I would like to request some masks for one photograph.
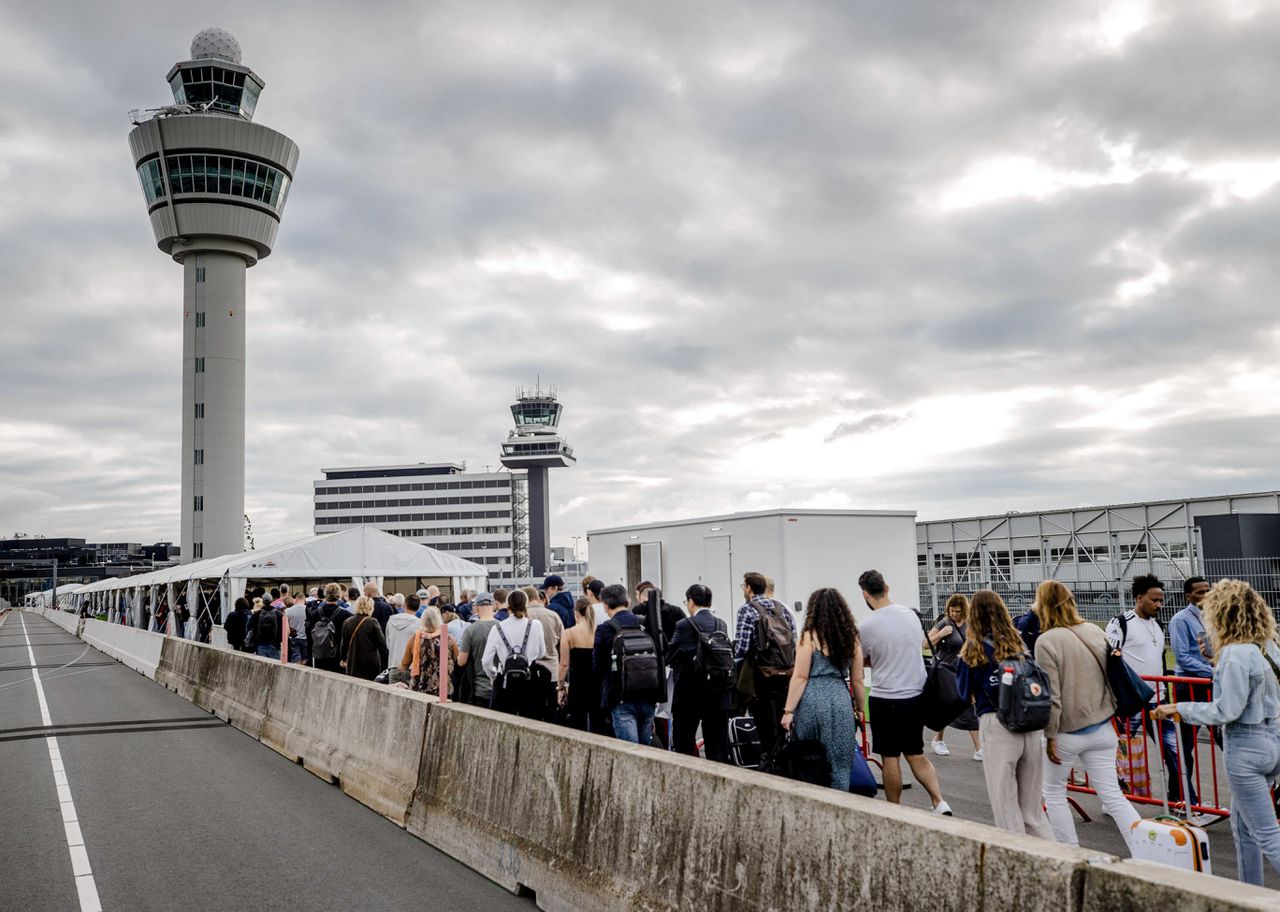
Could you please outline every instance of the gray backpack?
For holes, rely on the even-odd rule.
[[[1008,730],[1015,733],[1024,733],[1042,730],[1048,726],[1051,710],[1051,695],[1047,674],[1029,655],[1024,655],[994,663],[1000,680],[997,716],[1002,725]]]
[[[332,614],[325,614],[322,608],[321,613],[312,628],[312,635],[311,652],[313,659],[331,659],[337,656],[337,633]]]

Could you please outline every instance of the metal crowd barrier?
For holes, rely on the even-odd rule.
[[[1177,757],[1179,769],[1176,775],[1162,757],[1163,773],[1158,779],[1169,795],[1169,808],[1186,812],[1185,792],[1188,780],[1198,800],[1190,805],[1191,812],[1225,818],[1229,816],[1229,805],[1224,804],[1219,789],[1219,772],[1221,733],[1216,727],[1194,726],[1169,720],[1158,722],[1150,718],[1149,710],[1131,719],[1115,717],[1111,721],[1119,739],[1116,768],[1122,790],[1128,800],[1137,804],[1164,805],[1164,798],[1152,792],[1157,780],[1151,774],[1149,740],[1156,740],[1164,754],[1164,741],[1167,731],[1182,742],[1170,754]],[[1168,702],[1209,701],[1212,697],[1212,680],[1173,676],[1142,676],[1156,691],[1158,705]],[[1096,794],[1085,773],[1073,769],[1067,787],[1069,791]],[[1189,752],[1191,777],[1182,770]],[[1202,742],[1205,731],[1209,736]]]

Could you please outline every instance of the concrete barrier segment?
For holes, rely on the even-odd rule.
[[[271,691],[276,679],[275,671],[281,667],[278,661],[244,653],[218,649],[210,646],[172,637],[163,637],[164,648],[155,680],[256,739],[260,739]]]
[[[163,635],[107,622],[90,619],[85,621],[78,635],[91,645],[151,679],[155,680],[163,646],[167,640]]]
[[[1088,870],[1081,912],[1112,912],[1116,910],[1138,910],[1142,912],[1257,912],[1280,909],[1280,894],[1273,890],[1245,884],[1219,876],[1210,876],[1152,862],[1127,859],[1115,863],[1091,866]],[[1215,859],[1215,866],[1235,864],[1233,858]]]
[[[691,758],[453,704],[431,707],[418,792],[409,815],[408,830],[511,890],[532,889],[547,909],[786,909],[790,912],[864,908],[870,910],[1059,910],[1076,912],[1082,899],[1087,862],[1098,853],[1015,836],[996,829]]]
[[[261,736],[262,742],[326,780],[339,783],[344,792],[403,828],[418,780],[429,707],[435,698],[300,666],[276,664]]]

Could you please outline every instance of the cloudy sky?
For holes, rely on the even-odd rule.
[[[292,136],[303,150],[275,253],[249,272],[247,508],[261,544],[311,531],[310,487],[321,466],[432,461],[495,465],[515,387],[540,378],[559,387],[579,467],[553,474],[553,544],[605,525],[777,506],[915,508],[922,518],[1267,489],[1280,486],[1280,257],[1280,7],[1269,3],[589,2],[291,2],[153,3],[0,3],[0,530],[147,542],[178,537],[181,269],[155,249],[127,146],[128,111],[169,101],[164,75],[203,26],[227,27],[267,86],[255,118]]]

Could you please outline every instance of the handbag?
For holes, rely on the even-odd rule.
[[[1124,718],[1132,717],[1148,707],[1155,694],[1154,690],[1135,673],[1124,660],[1122,654],[1119,650],[1108,648],[1105,666],[1076,630],[1068,627],[1086,648],[1101,670],[1108,687],[1116,703],[1115,715]]]
[[[854,743],[850,773],[849,792],[869,798],[875,798],[878,791],[878,784],[872,773],[859,745]]]
[[[925,687],[921,695],[923,720],[926,727],[934,731],[942,731],[959,717],[970,704],[960,696],[956,670],[942,662],[934,648],[930,647],[931,659],[927,672]],[[925,631],[926,643],[928,631]],[[921,625],[923,630],[924,623],[922,619]]]
[[[831,786],[831,766],[824,745],[819,740],[797,739],[791,731],[761,763],[762,771],[799,781],[827,787]]]

